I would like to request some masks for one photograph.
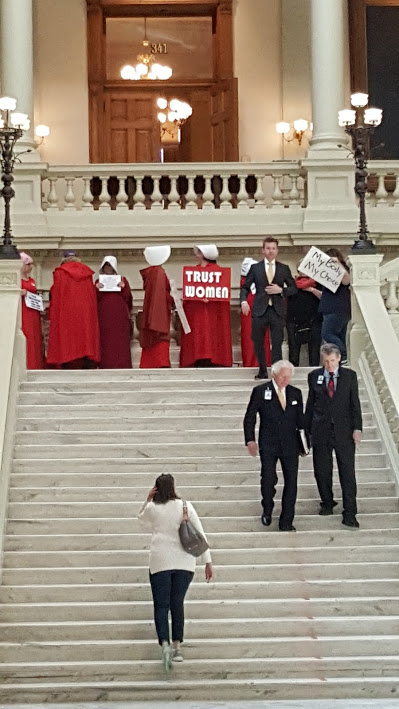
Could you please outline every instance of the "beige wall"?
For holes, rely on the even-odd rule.
[[[51,133],[40,150],[43,159],[52,163],[72,164],[89,162],[88,130],[88,102],[86,40],[86,0],[34,0],[34,96],[35,124],[44,123],[51,127]]]

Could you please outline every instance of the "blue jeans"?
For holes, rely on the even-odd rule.
[[[171,612],[172,626],[172,640],[182,642],[184,631],[184,599],[190,584],[194,576],[193,572],[185,570],[169,570],[150,574],[150,580],[153,598],[154,608],[154,620],[159,643],[161,646],[163,641],[170,642],[169,627],[169,611]]]
[[[339,314],[328,314],[323,316],[321,337],[324,341],[335,345],[340,349],[342,361],[347,359],[346,342],[346,333],[348,324],[351,319]]]

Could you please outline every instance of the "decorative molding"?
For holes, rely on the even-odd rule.
[[[20,288],[20,284],[18,272],[14,271],[15,272],[4,273],[0,273],[0,290],[7,290],[16,288]]]

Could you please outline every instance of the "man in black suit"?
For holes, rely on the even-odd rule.
[[[309,392],[305,415],[305,427],[311,438],[313,449],[313,459],[315,476],[321,500],[319,515],[333,515],[333,507],[337,504],[334,499],[332,486],[333,464],[332,454],[335,449],[343,500],[343,524],[349,527],[358,528],[356,498],[355,453],[356,444],[360,442],[362,435],[362,416],[359,398],[357,376],[353,370],[340,367],[341,354],[339,348],[333,344],[324,344],[321,348],[323,367],[313,371],[308,375]]]
[[[264,256],[263,260],[251,266],[241,291],[240,297],[242,313],[248,317],[250,308],[246,300],[253,284],[257,287],[252,309],[252,336],[255,354],[260,370],[254,379],[267,379],[267,370],[264,343],[267,327],[270,328],[272,355],[272,364],[282,359],[282,346],[284,330],[284,303],[283,298],[293,295],[298,291],[288,265],[276,261],[278,250],[278,239],[268,235],[263,241],[262,252]]]
[[[272,365],[272,380],[257,386],[253,390],[244,420],[244,429],[245,443],[251,456],[256,456],[258,449],[255,439],[255,429],[257,414],[260,414],[259,449],[261,461],[261,486],[263,513],[261,519],[263,525],[268,527],[271,523],[277,481],[276,464],[280,460],[284,478],[284,486],[279,526],[280,531],[296,531],[293,525],[297,492],[298,460],[299,453],[298,430],[304,428],[303,403],[301,390],[289,384],[295,367],[289,362],[282,360]]]

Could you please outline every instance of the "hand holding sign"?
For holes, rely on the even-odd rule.
[[[298,271],[310,277],[333,292],[336,292],[346,272],[344,268],[337,258],[329,256],[316,247],[311,247],[299,266]]]

